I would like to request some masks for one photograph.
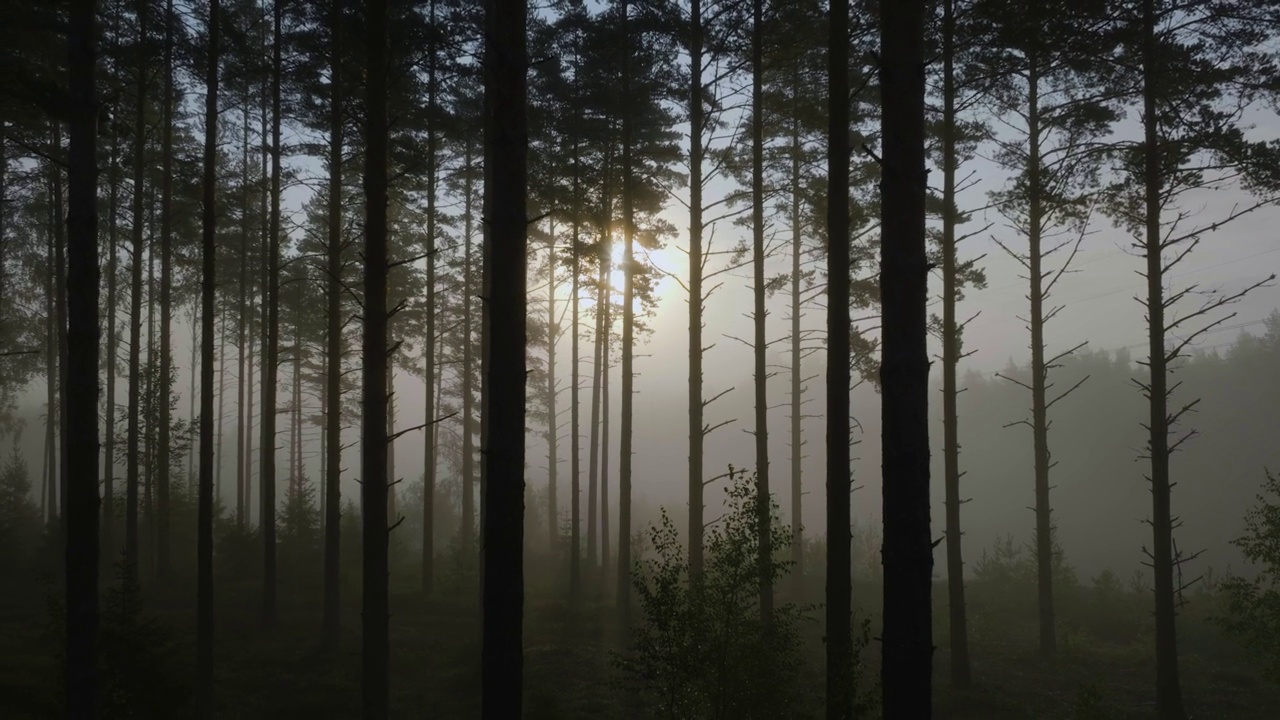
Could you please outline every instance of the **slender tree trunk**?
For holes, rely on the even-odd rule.
[[[631,42],[629,26],[629,1],[623,0],[621,5],[622,17],[622,77],[621,86],[622,108],[622,156],[624,251],[624,274],[621,364],[621,402],[619,468],[618,562],[616,598],[621,625],[625,633],[630,628],[631,512],[633,384],[634,324],[634,280],[635,268],[634,245],[634,212],[632,150],[631,87]]]
[[[301,490],[303,480],[302,441],[303,398],[302,391],[302,367],[301,356],[303,344],[302,343],[301,328],[295,324],[295,338],[294,349],[292,386],[293,402],[293,412],[291,418],[291,429],[292,441],[290,450],[292,471],[291,479],[295,493]]]
[[[150,241],[146,249],[147,257],[146,286],[147,329],[145,345],[147,349],[143,405],[143,414],[147,424],[143,431],[144,461],[145,473],[143,479],[143,526],[145,533],[143,555],[145,574],[150,579],[156,579],[156,510],[157,504],[155,496],[156,456],[155,432],[157,415],[155,385],[157,373],[155,331],[156,291],[155,254],[155,194],[153,190],[149,198],[149,209]]]
[[[216,191],[218,66],[220,34],[219,20],[220,0],[211,0],[208,19],[209,45],[206,72],[205,135],[203,164],[201,317],[200,430],[197,535],[197,669],[196,691],[197,705],[203,718],[213,717],[213,635],[214,629],[213,596],[214,428],[213,416],[216,232],[215,195]]]
[[[1036,545],[1040,652],[1047,655],[1054,653],[1056,645],[1053,591],[1051,507],[1049,497],[1050,456],[1047,442],[1048,428],[1046,391],[1047,379],[1044,336],[1044,285],[1042,241],[1043,222],[1040,142],[1039,93],[1039,76],[1037,59],[1032,56],[1028,72],[1028,156],[1027,175],[1029,207],[1028,220],[1030,303],[1031,359],[1036,531]]]
[[[115,467],[116,364],[118,346],[116,330],[118,251],[117,243],[119,187],[119,134],[112,130],[109,178],[107,272],[107,306],[104,313],[107,327],[106,364],[106,406],[103,475],[102,522],[103,526],[101,555],[108,571],[116,553],[114,489]]]
[[[587,565],[592,573],[597,572],[597,536],[599,529],[597,520],[598,484],[600,468],[601,432],[601,385],[603,373],[602,360],[605,342],[603,330],[607,279],[604,272],[604,262],[602,256],[599,260],[600,271],[596,295],[596,319],[594,331],[589,451],[587,521]]]
[[[957,168],[956,131],[957,121],[954,58],[956,38],[954,0],[943,0],[943,119],[942,123],[943,219],[943,357],[942,370],[947,572],[948,580],[951,682],[957,688],[968,688],[972,682],[968,648],[960,511],[960,483],[957,396],[957,367],[960,359],[961,339],[956,319],[956,305],[958,298],[956,252],[956,178]]]
[[[555,361],[558,330],[555,311],[556,267],[555,230],[553,221],[550,226],[548,249],[548,298],[547,302],[548,332],[547,398],[548,416],[547,437],[548,449],[548,534],[549,550],[553,556],[559,547],[557,480],[558,460],[556,388]]]
[[[217,360],[218,366],[216,425],[216,446],[215,450],[214,491],[215,503],[222,500],[223,454],[224,424],[226,384],[227,337],[226,319],[224,315],[220,323]]]
[[[689,173],[690,200],[689,251],[689,351],[688,402],[689,431],[688,476],[688,509],[689,575],[691,580],[697,581],[702,577],[704,562],[704,462],[703,453],[705,434],[703,388],[703,311],[705,298],[702,287],[703,275],[703,134],[705,125],[703,99],[703,31],[701,15],[701,0],[690,0],[690,54],[689,120],[690,126]]]
[[[388,403],[386,419],[388,443],[387,448],[388,508],[387,512],[389,524],[393,524],[397,521],[398,513],[396,505],[396,493],[395,448],[394,441],[390,439],[395,436],[395,425],[396,407],[394,389],[394,355],[388,357],[387,370],[387,392]],[[390,332],[388,332],[390,342]]]
[[[488,424],[484,447],[483,635],[482,652],[482,717],[491,720],[521,716],[525,426],[527,321],[526,120],[526,0],[490,0],[486,7],[486,157],[492,161],[486,186],[491,221],[486,238],[487,350],[485,358],[485,402],[482,413]]]
[[[362,632],[363,636],[363,717],[378,720],[389,717],[388,508],[387,437],[387,262],[388,150],[387,83],[388,66],[386,44],[388,19],[387,0],[370,0],[366,4],[365,52],[367,57],[365,163],[364,189],[366,198],[364,257],[365,295],[364,299],[363,372],[361,437],[361,491],[364,505],[363,528]]]
[[[96,3],[91,0],[76,0],[70,7],[68,30],[68,64],[70,100],[68,195],[68,303],[69,383],[65,390],[67,437],[82,451],[68,454],[68,474],[65,557],[66,591],[66,681],[67,717],[90,718],[96,715],[97,697],[96,676],[98,613],[99,525],[98,458],[99,265],[97,233],[97,102],[93,79],[96,71],[95,23]]]
[[[1155,0],[1144,0],[1142,20],[1143,46],[1142,51],[1143,93],[1145,221],[1144,249],[1146,264],[1147,296],[1145,304],[1149,328],[1148,363],[1150,378],[1147,393],[1149,403],[1148,448],[1153,509],[1151,522],[1153,541],[1150,557],[1153,571],[1156,656],[1157,713],[1161,720],[1182,720],[1186,715],[1182,698],[1177,648],[1175,565],[1178,561],[1173,548],[1174,521],[1171,508],[1171,483],[1169,469],[1168,357],[1165,346],[1165,311],[1167,304],[1163,284],[1165,269],[1162,256],[1164,241],[1161,222],[1162,198],[1166,183],[1161,171],[1161,140],[1158,123],[1157,95],[1160,69],[1156,33],[1158,18]]]
[[[45,484],[43,496],[45,500],[45,522],[48,530],[56,531],[59,520],[58,489],[57,480],[59,469],[56,438],[59,408],[58,395],[57,328],[56,297],[57,293],[56,278],[58,273],[53,224],[60,222],[51,211],[47,233],[45,293],[46,299],[46,339],[45,352],[46,402]]]
[[[802,463],[804,448],[804,441],[802,432],[803,378],[801,318],[802,314],[801,264],[803,252],[803,233],[804,223],[801,206],[801,164],[803,148],[800,137],[799,118],[797,113],[791,113],[791,208],[792,249],[791,288],[791,341],[790,345],[791,363],[790,464],[791,484],[791,554],[793,585],[793,595],[797,601],[803,597],[804,585],[804,549]],[[792,69],[793,87],[800,87],[798,62]]]
[[[768,415],[766,347],[765,262],[763,164],[763,126],[764,120],[762,80],[763,72],[763,0],[753,0],[752,63],[753,88],[752,95],[752,185],[754,301],[754,359],[756,474],[756,511],[758,554],[759,607],[762,630],[767,640],[772,631],[773,608],[771,522],[768,445]]]
[[[330,58],[329,157],[327,256],[326,395],[325,436],[324,585],[323,632],[326,647],[332,652],[337,650],[340,634],[340,483],[341,479],[342,355],[341,281],[344,244],[342,236],[343,92],[341,77],[343,23],[342,0],[332,0],[330,28],[331,38]]]
[[[237,312],[237,406],[236,508],[235,513],[237,526],[243,530],[247,508],[247,461],[250,456],[246,449],[251,433],[247,431],[246,392],[252,394],[252,382],[246,378],[246,324],[252,321],[252,309],[248,309],[248,258],[250,242],[250,229],[248,216],[250,203],[249,192],[249,140],[250,108],[247,90],[243,95],[241,190],[239,201],[241,209],[241,238]]]
[[[931,664],[932,648],[931,607],[932,538],[930,534],[928,415],[928,369],[926,314],[928,263],[925,251],[924,2],[916,1],[882,5],[882,45],[880,71],[884,97],[882,120],[883,173],[882,234],[894,240],[881,248],[882,342],[882,402],[884,614],[882,636],[883,711],[886,717],[931,717]]]
[[[612,257],[611,242],[606,242],[603,249],[604,256],[602,269],[603,287],[603,317],[601,325],[602,344],[601,373],[601,458],[600,481],[600,507],[601,591],[607,596],[611,565],[608,480],[610,476],[610,385],[611,363],[610,358],[612,327]],[[603,225],[607,228],[613,224],[606,211],[609,221]]]
[[[157,575],[162,580],[167,580],[170,573],[170,477],[171,425],[169,397],[172,391],[170,380],[171,355],[172,285],[172,187],[174,79],[173,74],[173,26],[177,20],[174,13],[173,0],[167,0],[165,15],[165,40],[164,53],[165,73],[161,127],[162,141],[161,222],[160,253],[161,259],[159,384],[158,407],[159,413],[157,470],[156,475],[157,501]]]
[[[267,296],[265,302],[266,350],[262,375],[261,501],[261,531],[263,538],[263,625],[272,630],[276,624],[277,602],[277,567],[275,513],[276,509],[276,469],[275,465],[276,413],[279,343],[279,277],[281,178],[282,171],[281,110],[282,0],[273,0],[272,70],[271,74],[272,114],[270,216],[267,243]]]
[[[462,329],[463,333],[462,396],[463,413],[462,456],[461,469],[462,475],[461,520],[460,529],[462,556],[468,565],[474,557],[474,483],[475,479],[474,458],[475,451],[473,429],[474,418],[473,383],[474,366],[473,361],[472,295],[473,251],[473,203],[474,183],[472,171],[473,149],[468,141],[465,153],[464,163],[467,173],[464,185],[464,241]]]
[[[147,69],[145,53],[140,52],[136,71],[133,175],[131,286],[129,342],[129,364],[126,453],[125,568],[127,585],[135,585],[138,579],[139,545],[138,523],[140,432],[140,392],[142,379],[140,366],[143,244],[143,211],[145,166]],[[149,3],[139,5],[139,45],[145,44]]]
[[[580,245],[580,163],[578,142],[575,137],[573,152],[573,185],[572,189],[573,219],[571,238],[571,394],[571,448],[570,473],[571,477],[570,576],[570,597],[577,602],[581,595],[581,585],[580,472],[581,438],[579,398],[580,394],[580,276],[581,268]]]
[[[434,527],[436,476],[436,424],[437,407],[436,380],[437,374],[436,357],[436,197],[438,188],[436,95],[437,91],[437,56],[436,39],[438,31],[435,0],[431,0],[429,7],[430,37],[428,52],[428,109],[429,115],[427,129],[427,209],[426,308],[424,343],[424,422],[429,423],[424,432],[424,456],[422,528],[422,591],[429,597],[434,589]]]
[[[62,176],[61,169],[53,165],[51,178],[56,256],[56,301],[59,393],[58,430],[58,446],[59,464],[58,485],[59,541],[65,543],[66,527],[68,468],[71,454],[68,419],[69,366],[66,250],[67,240],[66,211],[64,207]],[[54,151],[61,154],[61,125],[54,123]]]

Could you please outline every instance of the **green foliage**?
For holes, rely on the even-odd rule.
[[[0,470],[0,545],[7,550],[0,554],[0,576],[11,577],[15,573],[21,572],[32,558],[30,554],[39,544],[42,528],[38,509],[30,498],[31,482],[27,464],[15,443],[10,457]]]
[[[285,492],[284,504],[276,518],[278,560],[282,578],[282,586],[297,596],[313,596],[319,592],[323,561],[321,551],[320,516],[316,501],[316,487],[304,477],[298,483],[290,483]]]
[[[800,641],[801,608],[791,603],[776,604],[766,626],[762,621],[759,605],[760,561],[758,547],[759,515],[754,483],[738,473],[728,490],[724,516],[707,528],[705,571],[698,581],[690,582],[685,548],[669,515],[663,510],[660,521],[647,532],[652,555],[637,562],[632,580],[644,617],[627,653],[617,661],[652,717],[689,718],[744,718],[793,716],[801,670]],[[780,560],[792,540],[789,528],[780,521],[776,505],[770,502],[769,529],[775,555],[763,567],[774,584],[788,572],[790,562]]]
[[[120,564],[117,568],[117,583],[104,593],[99,637],[101,657],[101,678],[100,701],[103,717],[171,717],[175,710],[185,704],[190,690],[173,674],[173,668],[182,664],[179,658],[181,649],[168,628],[144,611],[140,588]]]
[[[183,666],[184,651],[171,629],[145,611],[140,585],[126,571],[123,562],[116,565],[116,582],[102,592],[98,638],[98,716],[104,718],[168,718],[178,716],[190,697],[189,689],[183,679],[174,674],[174,668]],[[46,602],[48,623],[45,629],[60,677],[65,663],[65,612],[61,595],[51,587]],[[61,690],[61,682],[52,686]]]
[[[1273,679],[1280,679],[1280,477],[1268,472],[1263,491],[1245,517],[1245,534],[1233,542],[1241,549],[1248,561],[1258,567],[1258,573],[1254,578],[1229,577],[1220,586],[1225,596],[1225,613],[1216,620],[1230,634],[1235,636],[1264,662]]]

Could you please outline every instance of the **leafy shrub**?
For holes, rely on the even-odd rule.
[[[766,626],[758,606],[761,569],[758,538],[759,518],[755,485],[741,473],[733,473],[724,516],[706,529],[704,571],[699,581],[690,583],[686,551],[671,518],[664,509],[658,524],[648,528],[648,558],[636,562],[632,580],[644,617],[628,652],[617,660],[645,704],[647,716],[677,718],[721,718],[794,717],[801,669],[800,644],[801,609],[790,603],[775,604]],[[768,530],[774,553],[763,569],[775,586],[791,564],[782,560],[791,541],[790,529],[780,521],[777,506],[770,501]]]
[[[1245,535],[1233,542],[1259,571],[1253,579],[1236,576],[1228,578],[1221,583],[1226,612],[1216,620],[1228,633],[1236,637],[1265,663],[1272,677],[1280,680],[1280,478],[1268,472],[1263,491],[1245,517]]]

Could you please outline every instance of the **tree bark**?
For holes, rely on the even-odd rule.
[[[802,464],[804,443],[802,429],[803,382],[801,321],[802,315],[801,262],[803,251],[803,220],[801,202],[801,164],[803,147],[801,143],[798,115],[793,113],[791,120],[791,193],[790,220],[792,232],[791,303],[790,329],[791,333],[790,352],[791,358],[790,437],[791,551],[793,595],[797,600],[803,597],[804,583],[804,554]],[[798,62],[793,68],[792,78],[795,87],[800,87]]]
[[[247,432],[246,391],[251,401],[252,383],[246,378],[246,325],[253,312],[248,307],[248,255],[250,243],[250,230],[248,217],[249,203],[249,135],[250,109],[247,90],[243,95],[241,190],[239,201],[242,207],[241,238],[237,312],[237,411],[237,451],[235,519],[238,527],[243,530],[247,507],[247,460],[251,455],[245,450],[251,434]]]
[[[570,597],[576,601],[581,597],[581,537],[580,520],[581,516],[580,479],[581,430],[580,425],[580,285],[581,260],[580,247],[580,215],[581,210],[579,142],[575,137],[573,152],[571,256],[571,420],[571,460],[570,464],[571,486],[570,567]],[[575,70],[575,86],[578,77]]]
[[[497,720],[521,716],[524,492],[527,321],[526,120],[526,0],[490,0],[486,5],[486,156],[489,161],[487,190],[491,222],[486,238],[487,342],[484,417],[487,421],[484,462],[482,701],[482,718]]]
[[[689,249],[689,311],[688,442],[688,508],[689,578],[696,583],[702,577],[704,562],[704,442],[705,436],[703,386],[703,311],[705,299],[703,293],[703,132],[705,123],[703,101],[703,31],[701,13],[701,0],[690,0],[690,28],[689,51],[690,58],[689,117],[690,128],[689,171],[690,202]]]
[[[765,262],[763,164],[763,127],[764,119],[762,82],[763,72],[763,0],[753,0],[752,61],[752,205],[754,297],[753,321],[754,329],[754,360],[756,483],[756,521],[757,525],[759,605],[762,631],[766,640],[772,631],[773,602],[770,494],[768,444],[768,416],[766,346]]]
[[[140,364],[141,337],[142,269],[144,246],[143,224],[145,162],[147,70],[145,53],[140,48],[136,72],[136,83],[133,172],[132,237],[129,360],[129,366],[126,452],[125,571],[128,585],[136,585],[138,580],[139,546],[138,510],[140,443],[140,394],[142,379]],[[149,2],[139,5],[139,46],[145,46],[146,42]]]
[[[57,527],[59,542],[65,543],[66,527],[68,468],[71,453],[68,422],[69,370],[67,287],[67,269],[66,258],[67,240],[66,211],[64,207],[64,193],[61,169],[55,164],[51,164],[51,180],[53,220],[56,253],[55,268],[55,304],[57,328],[58,372],[59,398],[58,403],[58,513],[60,521]],[[61,124],[54,122],[53,150],[57,155],[61,155]]]
[[[616,600],[621,627],[625,633],[630,629],[631,583],[631,511],[633,386],[634,322],[634,208],[633,185],[631,97],[631,41],[629,24],[629,0],[622,0],[622,50],[621,111],[624,255],[624,279],[622,317],[620,447],[619,454],[618,571],[616,581]]]
[[[968,647],[960,513],[960,483],[957,398],[957,371],[961,348],[960,330],[956,320],[956,305],[958,298],[956,252],[956,178],[957,170],[956,129],[957,121],[954,59],[956,38],[954,0],[944,0],[942,41],[943,67],[942,167],[943,175],[943,239],[943,357],[942,370],[943,392],[944,470],[946,524],[946,540],[950,641],[950,668],[952,685],[962,690],[972,684]]]
[[[327,353],[325,392],[325,418],[324,543],[323,634],[326,647],[332,652],[337,650],[340,634],[340,531],[342,330],[341,306],[343,253],[342,222],[343,89],[341,80],[343,13],[343,0],[331,0],[330,94],[329,121],[327,260],[326,300],[327,304],[326,333]]]
[[[548,538],[550,554],[554,557],[559,545],[557,482],[558,459],[555,362],[556,358],[556,342],[558,331],[555,312],[555,289],[556,255],[554,221],[550,225],[548,248],[548,277],[547,322],[548,340],[547,391],[548,423],[546,436],[548,445]]]
[[[429,115],[427,129],[427,184],[426,311],[424,339],[424,422],[430,423],[424,431],[424,452],[422,530],[422,591],[429,597],[434,589],[434,516],[435,512],[437,431],[436,357],[436,197],[438,190],[438,161],[436,100],[437,90],[437,41],[438,31],[435,0],[431,0],[429,7],[430,36],[428,48],[428,109]]]
[[[827,540],[826,577],[826,720],[851,720],[853,716],[853,655],[851,621],[850,437],[850,254],[849,191],[850,158],[849,123],[849,0],[831,0],[828,45],[828,206],[826,220],[829,246],[828,250],[826,398],[826,525]]]
[[[880,74],[884,97],[882,119],[883,173],[882,236],[893,240],[882,244],[880,287],[882,299],[882,395],[884,608],[882,642],[883,711],[886,717],[922,718],[931,716],[931,658],[932,654],[931,601],[932,542],[929,515],[928,370],[926,312],[928,265],[925,250],[924,33],[924,2],[914,1],[882,5]]]
[[[274,0],[271,84],[272,116],[270,214],[267,244],[267,295],[264,308],[266,349],[262,372],[262,423],[260,484],[261,488],[260,527],[263,539],[263,598],[262,619],[264,627],[269,630],[275,628],[277,609],[277,567],[275,518],[276,504],[276,470],[275,461],[279,335],[279,278],[281,179],[282,172],[281,113],[282,0]]]
[[[388,484],[387,387],[388,349],[387,345],[388,201],[387,37],[388,15],[387,0],[370,0],[366,4],[365,50],[367,61],[364,189],[366,198],[364,257],[365,295],[364,301],[363,372],[361,438],[361,491],[363,499],[363,578],[362,582],[363,680],[363,717],[375,720],[389,717],[389,659],[388,556],[389,529],[387,519]]]
[[[197,663],[196,696],[200,714],[207,718],[213,716],[213,635],[214,629],[213,582],[214,442],[214,334],[215,312],[216,224],[215,206],[217,149],[218,75],[220,31],[219,20],[220,0],[210,0],[208,21],[209,43],[206,73],[205,130],[203,166],[200,400],[200,429],[197,536]]]
[[[1044,274],[1042,270],[1043,190],[1041,179],[1039,84],[1038,58],[1033,54],[1030,59],[1028,73],[1028,215],[1028,258],[1030,285],[1030,311],[1029,322],[1031,335],[1032,415],[1035,486],[1036,544],[1038,590],[1039,645],[1041,653],[1049,655],[1055,652],[1056,640],[1053,598],[1052,537],[1049,477],[1050,463],[1046,394],[1047,378],[1044,335]]]
[[[173,66],[173,27],[176,19],[172,0],[166,0],[164,54],[165,74],[161,126],[162,140],[161,222],[160,253],[161,274],[160,285],[160,317],[159,392],[158,403],[159,417],[156,483],[157,495],[157,576],[163,581],[168,579],[170,572],[170,469],[171,419],[169,398],[173,389],[170,380],[171,352],[172,229],[173,121],[174,89]]]
[[[97,100],[94,85],[96,68],[95,25],[95,1],[77,0],[70,7],[68,30],[68,63],[70,104],[67,238],[68,242],[68,343],[70,347],[66,401],[67,437],[81,452],[68,453],[65,561],[66,585],[66,709],[68,718],[95,718],[97,702],[96,677],[98,609],[99,530],[98,457],[99,266],[97,228]]]
[[[1148,338],[1149,398],[1148,444],[1153,511],[1151,521],[1153,544],[1150,556],[1153,571],[1156,654],[1157,713],[1161,720],[1181,720],[1186,717],[1182,698],[1177,650],[1175,562],[1172,537],[1174,526],[1171,507],[1169,424],[1165,312],[1163,246],[1161,211],[1165,182],[1161,169],[1161,139],[1159,133],[1157,103],[1159,60],[1156,32],[1158,20],[1155,0],[1144,0],[1142,19],[1142,82],[1144,141],[1145,227],[1144,250],[1146,262]]]
[[[471,169],[474,158],[472,145],[468,142],[465,150],[464,165],[467,169],[464,185],[464,247],[462,327],[463,331],[462,405],[463,411],[462,457],[461,468],[462,478],[461,509],[462,515],[460,527],[462,557],[468,566],[474,557],[475,487],[474,457],[475,453],[473,428],[474,420],[473,380],[474,364],[472,343],[474,335],[471,310],[473,289],[472,279],[473,267],[473,204],[474,182]]]
[[[597,512],[601,445],[601,402],[603,369],[602,362],[605,342],[604,335],[604,306],[606,302],[606,279],[603,258],[601,256],[596,298],[596,311],[593,347],[592,379],[588,475],[587,530],[586,547],[588,567],[592,573],[598,572],[597,557],[597,541],[599,529]]]
[[[117,243],[119,186],[119,134],[113,128],[110,159],[108,211],[107,278],[108,295],[105,316],[107,331],[106,356],[106,403],[102,511],[102,551],[100,555],[109,571],[117,549],[115,537],[114,492],[115,468],[116,364],[118,346],[116,330],[118,251]]]

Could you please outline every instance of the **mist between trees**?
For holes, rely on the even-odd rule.
[[[1280,218],[1280,8],[1260,0],[948,0],[881,3],[843,0],[483,0],[0,0],[0,587],[0,714],[5,717],[964,718],[1269,718],[1280,697],[1280,478],[1280,333],[1273,224]]]

